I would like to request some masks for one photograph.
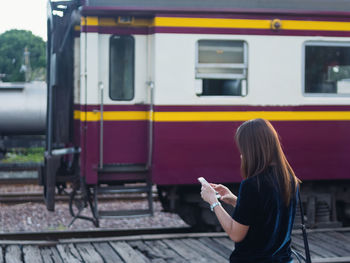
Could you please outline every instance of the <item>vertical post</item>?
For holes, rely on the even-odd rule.
[[[154,83],[151,81],[147,83],[150,90],[150,99],[149,118],[149,134],[148,143],[148,153],[147,168],[150,168],[152,163],[153,142],[153,120],[154,102]]]
[[[153,55],[152,48],[152,42],[151,37],[149,34],[147,37],[147,74],[148,78],[147,85],[149,93],[149,128],[148,133],[149,131],[148,138],[148,157],[146,166],[148,170],[149,169],[150,169],[152,164],[153,144],[153,130],[154,98],[154,83],[152,80],[153,71],[152,68],[155,65],[152,65],[152,59]]]
[[[52,53],[50,59],[50,77],[48,85],[48,90],[47,111],[47,139],[46,137],[47,145],[47,149],[46,149],[48,154],[51,155],[52,150],[53,136],[53,105],[54,101],[53,96],[53,90],[54,88],[57,84],[56,73],[57,75],[57,64],[56,60],[57,58],[55,53]]]
[[[103,169],[103,131],[103,104],[104,86],[102,82],[99,82],[100,98],[100,163],[99,165],[100,169]]]

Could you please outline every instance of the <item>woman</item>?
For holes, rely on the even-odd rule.
[[[291,232],[295,214],[296,204],[296,193],[299,182],[287,160],[282,150],[277,133],[269,121],[261,119],[255,119],[243,123],[237,130],[235,140],[241,155],[241,174],[243,178],[240,187],[238,197],[231,193],[229,189],[222,185],[211,184],[212,188],[207,184],[202,185],[201,195],[204,201],[209,203],[224,230],[235,243],[235,249],[230,257],[230,262],[292,262],[290,245],[291,241]],[[217,199],[215,191],[221,195],[220,200],[235,207],[232,217],[223,209]]]

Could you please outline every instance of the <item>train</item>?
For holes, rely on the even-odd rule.
[[[55,194],[71,189],[71,213],[73,217],[90,220],[98,227],[100,218],[111,218],[153,215],[152,188],[157,187],[159,199],[165,211],[176,213],[190,226],[216,230],[218,222],[200,197],[197,177],[203,177],[210,182],[226,184],[236,192],[241,181],[239,153],[234,143],[235,129],[244,121],[254,118],[262,118],[270,120],[280,135],[284,151],[296,174],[302,181],[302,191],[308,225],[312,227],[330,226],[348,222],[350,214],[350,3],[345,0],[250,1],[139,0],[127,1],[118,0],[48,1],[47,82],[47,115],[45,164],[40,168],[40,182],[43,186],[47,209],[55,210]],[[143,192],[148,204],[147,210],[103,211],[98,207],[100,194],[134,193]],[[91,208],[91,217],[81,215],[82,208]]]
[[[47,93],[46,94],[47,88],[46,82],[42,81],[22,82],[4,82],[0,81],[0,160],[4,157],[8,149],[20,147],[26,148],[35,147],[44,147],[45,143],[43,138],[45,134],[46,127]]]

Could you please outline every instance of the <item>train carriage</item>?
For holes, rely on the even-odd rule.
[[[72,203],[77,190],[84,193],[86,205],[91,205],[96,226],[99,218],[152,214],[152,185],[156,185],[164,209],[178,213],[190,226],[216,225],[214,218],[201,203],[197,178],[203,176],[209,181],[237,186],[241,179],[239,171],[240,159],[233,138],[235,129],[244,121],[253,118],[265,118],[273,122],[282,139],[284,150],[298,177],[304,181],[305,194],[308,204],[316,202],[308,213],[317,224],[317,199],[325,205],[330,214],[326,215],[325,225],[335,220],[336,206],[342,219],[348,217],[349,200],[350,106],[350,4],[346,1],[265,1],[149,1],[90,0],[76,1],[49,2],[48,65],[48,105],[47,150],[42,175],[47,207],[54,210],[55,186],[61,188],[73,181]],[[141,211],[98,211],[99,193],[147,192],[149,208]]]

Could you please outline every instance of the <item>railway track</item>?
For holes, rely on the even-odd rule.
[[[0,194],[0,203],[9,204],[25,203],[29,202],[36,203],[40,203],[44,202],[43,195],[42,193],[20,192],[13,193],[9,192],[11,193],[4,193]],[[118,199],[116,200],[125,201],[137,201],[142,200],[145,198],[140,194],[132,194],[126,195],[127,194],[122,194],[118,196],[113,196],[105,195],[98,198],[102,201],[112,201]],[[56,201],[68,202],[69,200],[69,196],[67,195],[56,195],[55,198]],[[154,200],[157,200],[157,195],[154,191],[153,196]]]
[[[40,163],[4,163],[0,162],[0,185],[26,184],[33,184],[38,185],[38,172],[40,165]]]
[[[0,244],[6,244],[10,241],[10,243],[14,243],[19,242],[21,243],[26,242],[29,244],[36,244],[38,240],[42,244],[47,241],[50,244],[60,242],[60,240],[73,239],[81,240],[86,239],[106,238],[119,237],[123,237],[145,235],[173,234],[178,233],[187,234],[193,232],[190,227],[182,227],[180,228],[151,228],[129,229],[104,229],[88,230],[84,231],[80,230],[66,231],[52,231],[30,232],[20,232],[4,233],[0,233]]]
[[[41,165],[43,165],[43,163],[32,162],[18,163],[12,163],[14,162],[8,163],[4,162],[0,162],[0,172],[6,172],[31,171],[37,171],[39,170]]]
[[[195,233],[189,228],[150,228],[146,229],[116,230],[109,229],[94,231],[68,231],[33,233],[0,233],[0,258],[6,259],[1,262],[50,262],[54,263],[73,262],[124,262],[128,263],[171,262],[227,262],[230,254],[234,248],[234,244],[225,233]],[[350,228],[309,230],[309,239],[312,261],[316,263],[329,262],[350,262]],[[303,248],[299,246],[301,235],[300,231],[296,230],[292,234],[293,248],[303,254]]]

